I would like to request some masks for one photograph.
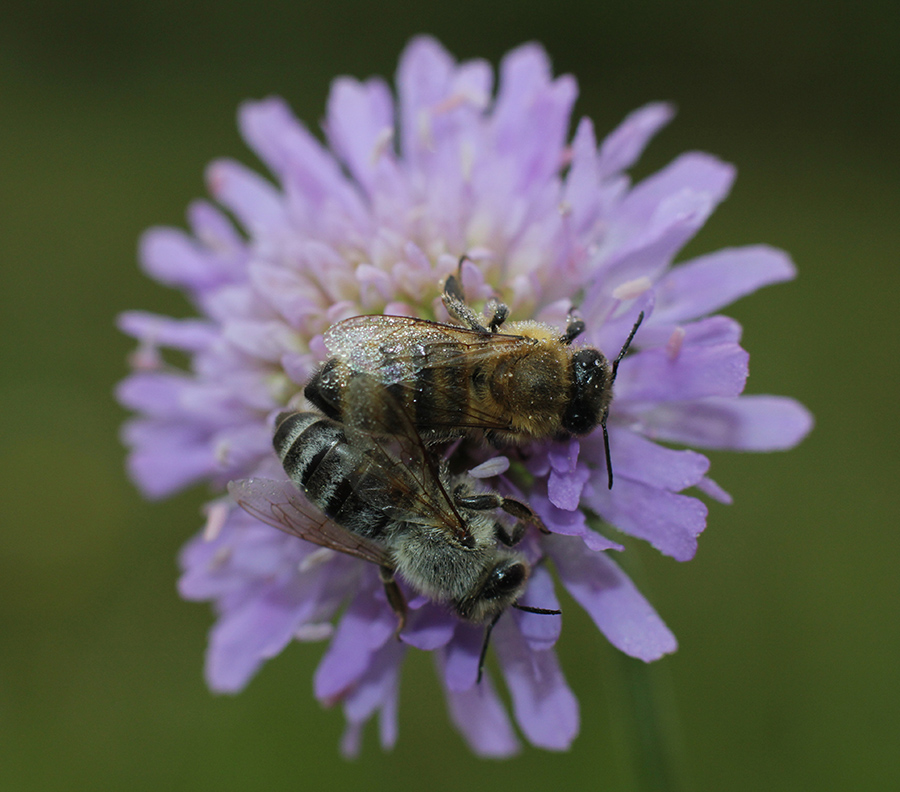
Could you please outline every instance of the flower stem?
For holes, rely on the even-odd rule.
[[[687,778],[681,730],[670,672],[665,660],[649,664],[615,651],[615,690],[611,692],[611,698],[616,707],[616,727],[620,734],[631,768],[634,789],[643,792],[686,792],[692,787]],[[646,591],[642,566],[635,550],[631,548],[616,559],[642,590]]]

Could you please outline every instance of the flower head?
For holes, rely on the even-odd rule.
[[[190,233],[168,228],[147,231],[139,254],[149,276],[188,293],[200,318],[180,320],[135,311],[122,315],[119,327],[139,340],[131,374],[118,389],[120,402],[139,413],[124,426],[131,476],[149,497],[164,497],[201,480],[224,492],[227,481],[255,476],[284,477],[272,448],[272,420],[287,404],[296,404],[308,379],[328,355],[321,336],[334,322],[358,314],[401,314],[446,321],[440,286],[461,260],[466,297],[477,304],[499,295],[514,319],[534,318],[563,327],[575,297],[587,327],[583,339],[614,358],[642,310],[646,318],[618,372],[608,424],[616,486],[608,490],[603,434],[533,444],[524,462],[513,465],[466,442],[452,451],[497,489],[528,501],[553,533],[530,532],[520,546],[534,568],[521,604],[554,610],[557,580],[619,650],[648,662],[676,649],[675,638],[611,557],[621,546],[594,529],[601,523],[642,539],[679,561],[691,559],[708,510],[687,488],[727,502],[729,496],[706,475],[710,462],[697,451],[663,445],[765,451],[792,447],[810,430],[811,417],[796,401],[776,396],[742,396],[748,365],[737,322],[714,312],[750,291],[795,276],[787,255],[764,245],[727,249],[672,266],[675,257],[729,191],[734,168],[706,154],[689,153],[635,185],[625,174],[651,138],[673,115],[669,106],[654,103],[634,112],[598,146],[591,121],[582,118],[570,142],[567,137],[576,84],[570,76],[553,77],[546,54],[537,45],[524,45],[503,58],[495,91],[491,66],[481,60],[458,63],[432,38],[417,38],[403,52],[393,94],[385,81],[341,78],[333,83],[321,143],[275,98],[245,104],[240,111],[240,131],[274,176],[274,183],[233,161],[216,161],[207,173],[216,205],[198,201],[189,210]],[[397,699],[401,662],[410,647],[432,652],[454,724],[478,754],[501,756],[517,751],[520,737],[547,749],[566,749],[578,732],[579,710],[554,653],[561,617],[510,610],[496,624],[491,643],[512,702],[512,721],[489,674],[476,683],[483,630],[410,590],[410,614],[399,641],[392,639],[397,624],[374,565],[287,536],[256,520],[224,496],[209,505],[206,527],[182,551],[181,595],[214,603],[217,619],[210,637],[205,674],[213,690],[242,690],[263,663],[294,640],[329,642],[313,683],[320,702],[343,705],[348,723],[342,749],[355,753],[363,725],[377,714],[383,746],[397,738]],[[166,363],[161,348],[178,350],[191,360],[186,371]]]

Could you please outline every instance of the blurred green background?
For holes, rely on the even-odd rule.
[[[686,253],[764,241],[792,252],[800,279],[747,298],[727,312],[743,322],[752,371],[747,392],[791,394],[812,408],[818,427],[798,450],[778,455],[713,455],[712,476],[736,497],[733,507],[713,505],[697,559],[682,565],[642,549],[644,589],[680,640],[680,652],[653,667],[678,705],[684,766],[693,790],[897,789],[900,782],[900,609],[898,605],[898,321],[900,226],[900,14],[896,3],[784,2],[469,2],[259,2],[6,0],[0,13],[0,476],[0,790],[231,790],[264,788],[456,789],[462,786],[630,790],[636,779],[623,730],[622,676],[616,655],[570,602],[559,654],[582,705],[582,735],[565,755],[531,750],[504,764],[474,759],[449,724],[428,658],[413,655],[403,675],[399,747],[383,755],[370,728],[361,759],[348,764],[337,756],[342,713],[321,710],[311,697],[311,673],[323,648],[297,644],[269,664],[241,696],[211,696],[200,677],[210,608],[177,599],[176,551],[200,524],[201,487],[161,504],[144,503],[125,476],[117,431],[125,415],[110,396],[132,343],[114,330],[114,315],[129,307],[187,316],[184,298],[145,279],[135,262],[136,239],[149,224],[182,224],[186,203],[203,192],[202,171],[209,159],[226,154],[257,165],[235,132],[234,111],[242,99],[279,93],[315,128],[334,75],[393,75],[400,50],[413,33],[433,32],[456,56],[498,58],[522,40],[540,40],[559,71],[575,73],[582,88],[576,114],[593,116],[601,134],[647,100],[674,100],[680,114],[651,146],[637,173],[648,174],[685,149],[704,149],[738,165],[737,187]]]

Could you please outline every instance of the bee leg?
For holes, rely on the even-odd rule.
[[[540,517],[526,504],[511,498],[506,498],[494,493],[483,493],[475,495],[456,498],[457,504],[463,507],[479,511],[484,511],[499,508],[522,522],[534,524],[542,533],[551,533],[546,527]]]
[[[504,511],[522,521],[535,525],[543,534],[550,534],[551,532],[546,526],[541,518],[526,504],[514,499],[508,498],[501,498],[500,508]]]
[[[568,318],[566,331],[560,339],[561,343],[568,345],[572,343],[576,338],[584,332],[585,328],[585,324],[583,320],[577,317],[570,311]]]
[[[463,325],[474,331],[486,334],[490,332],[481,322],[476,314],[465,302],[462,290],[456,277],[452,275],[446,279],[442,296],[442,300],[447,311],[451,317]]]
[[[523,537],[526,529],[526,523],[518,521],[511,532],[499,522],[495,523],[494,530],[496,539],[507,547],[513,547],[519,543]]]
[[[488,326],[491,332],[496,332],[508,317],[509,311],[509,307],[493,298],[487,303],[486,310],[490,310],[490,316]]]
[[[398,624],[394,634],[398,641],[406,623],[407,607],[405,598],[394,578],[394,570],[388,567],[383,566],[379,568],[380,577],[384,587],[388,602],[398,618]]]

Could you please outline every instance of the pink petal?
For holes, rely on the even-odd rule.
[[[385,601],[373,596],[372,590],[361,588],[341,619],[334,637],[314,676],[314,689],[317,699],[328,703],[340,700],[355,683],[366,673],[373,654],[389,640],[395,631],[397,623],[396,617]]]
[[[665,349],[642,350],[625,359],[619,369],[616,384],[616,398],[625,401],[648,401],[663,402],[682,401],[712,396],[736,396],[743,390],[748,373],[749,354],[736,344],[692,345],[683,347],[674,359]]]
[[[674,107],[665,103],[650,103],[629,114],[619,126],[605,138],[600,148],[598,166],[599,174],[605,178],[631,167],[638,159],[646,146],[655,134],[673,118],[675,112]]]
[[[512,619],[504,618],[497,623],[492,634],[495,649],[512,698],[515,717],[523,733],[532,744],[550,750],[568,750],[579,729],[579,713],[577,700],[566,683],[553,650],[532,651]]]
[[[740,248],[728,248],[692,260],[674,268],[662,278],[657,286],[657,300],[653,322],[680,322],[709,314],[764,286],[792,279],[797,273],[787,253],[761,244]]]
[[[609,430],[611,458],[616,482],[621,478],[676,492],[696,484],[709,469],[709,460],[701,454],[688,450],[676,450],[663,447],[629,430],[611,426]],[[593,460],[599,469],[605,466],[605,451],[601,437],[592,437],[590,442],[583,443],[585,456]]]
[[[589,614],[597,626],[614,646],[629,655],[648,662],[675,651],[677,644],[675,637],[631,581],[605,553],[586,553],[578,544],[563,538],[549,537],[545,544],[558,570],[561,581],[570,594]]]
[[[707,448],[765,452],[789,449],[799,443],[812,428],[814,421],[812,414],[800,403],[787,397],[764,395],[747,395],[737,398],[708,398],[681,404],[675,403],[657,405],[641,415],[641,430],[644,434],[665,441],[694,445]]]
[[[585,489],[585,500],[603,519],[628,534],[646,540],[661,552],[680,561],[686,561],[694,556],[697,546],[697,537],[706,526],[707,507],[697,499],[658,489],[626,479],[617,480],[612,491],[608,490],[604,484],[593,483]]]
[[[464,690],[445,689],[450,717],[473,751],[480,756],[499,758],[511,756],[519,752],[520,746],[503,703],[496,693],[489,674],[485,673],[481,683]]]

